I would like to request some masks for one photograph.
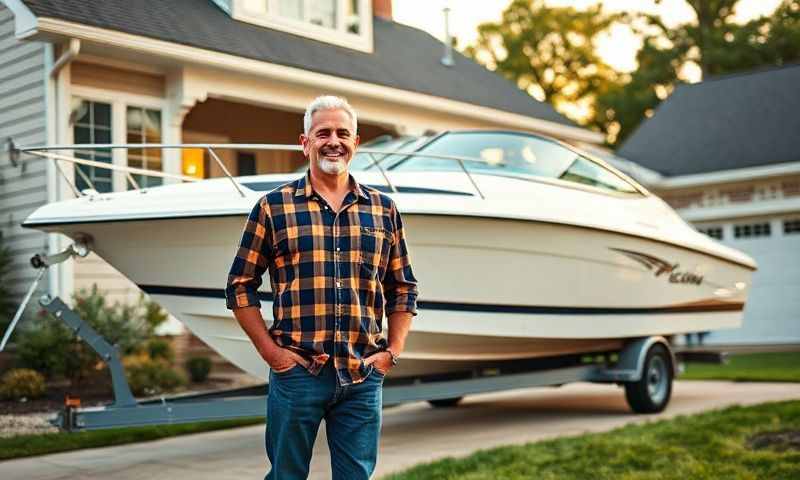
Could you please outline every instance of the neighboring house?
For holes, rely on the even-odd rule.
[[[750,299],[746,305],[743,329],[711,333],[707,340],[714,343],[800,343],[800,145],[800,64],[722,77],[691,85],[680,86],[624,144],[617,153],[624,158],[663,175],[662,179],[642,179],[686,219],[701,231],[725,244],[750,254],[758,263]]]
[[[364,141],[382,134],[418,133],[455,128],[500,128],[542,133],[573,143],[600,144],[603,136],[575,126],[544,103],[536,101],[508,81],[456,53],[452,67],[442,64],[443,44],[426,33],[391,21],[391,0],[332,0],[312,2],[272,0],[102,0],[0,0],[0,138],[24,145],[91,143],[297,143],[304,107],[314,97],[325,92],[346,96],[360,113],[359,131]],[[35,274],[26,262],[36,252],[61,250],[70,242],[64,237],[20,228],[21,221],[40,205],[74,196],[51,161],[37,160],[15,167],[4,157],[0,161],[0,231],[15,255],[15,271],[10,279],[14,291],[20,298]],[[138,297],[138,289],[96,256],[91,257],[53,267],[42,289],[67,299],[76,289],[97,283],[117,301]],[[88,154],[94,160],[203,177],[221,176],[221,170],[200,152],[115,150]],[[290,152],[220,151],[224,163],[234,175],[287,171],[303,165],[303,158]],[[84,171],[100,191],[127,189],[125,175],[88,167]],[[67,169],[67,176],[75,180],[74,169]],[[89,186],[78,177],[79,187]]]

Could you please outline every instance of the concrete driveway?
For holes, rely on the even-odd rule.
[[[425,403],[409,404],[385,410],[379,465],[376,477],[420,463],[448,456],[464,456],[476,450],[507,444],[518,444],[552,437],[610,430],[627,424],[700,412],[736,404],[745,405],[777,400],[800,399],[800,384],[707,382],[675,382],[673,398],[666,412],[655,416],[637,416],[628,412],[622,389],[614,386],[586,384],[573,384],[558,388],[538,388],[469,397],[457,408],[433,409]],[[153,442],[65,453],[0,463],[0,476],[4,479],[48,480],[57,479],[102,479],[113,478],[117,480],[189,478],[193,480],[263,478],[267,467],[263,446],[263,426],[244,428],[165,439]],[[323,428],[318,439],[312,464],[312,479],[329,479],[329,459]]]

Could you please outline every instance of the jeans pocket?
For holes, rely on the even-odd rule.
[[[294,373],[300,368],[306,368],[304,367],[298,363],[295,364],[295,365],[287,370],[278,372],[279,371],[272,370],[273,374],[279,377],[284,377]]]

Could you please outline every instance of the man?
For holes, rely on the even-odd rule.
[[[276,480],[307,478],[312,449],[321,420],[325,419],[334,480],[368,479],[375,468],[381,420],[383,378],[402,354],[412,316],[416,314],[417,284],[411,269],[401,217],[393,201],[374,189],[358,184],[347,170],[359,143],[356,113],[344,99],[325,95],[312,101],[304,114],[304,132],[299,138],[310,167],[305,177],[265,194],[253,208],[246,223],[239,249],[231,267],[226,290],[227,304],[270,369],[267,409],[266,451],[272,467],[266,478]],[[267,269],[270,275],[274,321],[268,331],[261,315],[257,290]],[[388,339],[383,335],[384,308],[388,318]]]

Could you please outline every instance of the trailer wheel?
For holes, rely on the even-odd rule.
[[[453,407],[457,405],[464,397],[454,397],[452,398],[438,399],[432,400],[428,400],[428,403],[433,407],[438,408]]]
[[[656,344],[649,349],[645,359],[642,377],[639,381],[625,383],[625,389],[626,399],[631,409],[637,413],[657,413],[663,411],[670,399],[672,390],[673,372],[670,355],[666,347],[661,344]]]

